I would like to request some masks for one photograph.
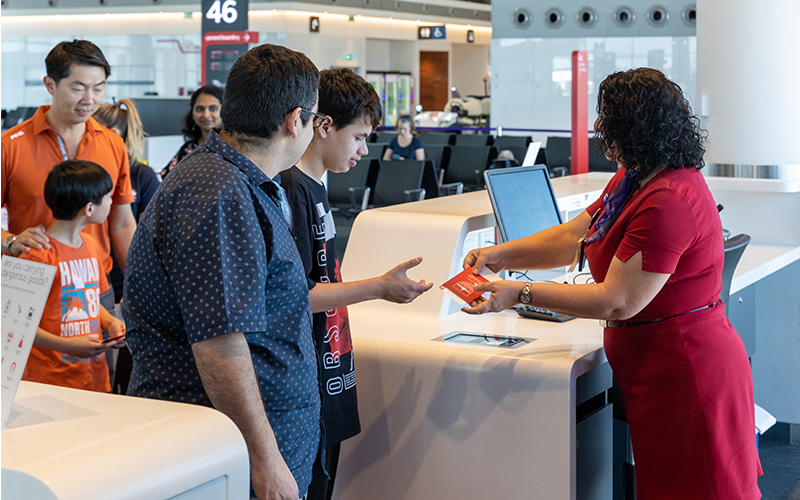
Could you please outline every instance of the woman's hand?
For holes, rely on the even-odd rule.
[[[473,267],[473,274],[479,274],[483,271],[484,267],[488,267],[491,271],[496,273],[504,269],[502,253],[497,246],[490,246],[485,248],[473,249],[465,258],[463,264],[464,268]]]
[[[519,296],[525,286],[525,282],[503,280],[473,285],[474,290],[491,292],[490,299],[480,297],[470,305],[471,307],[462,309],[463,312],[477,315],[492,312],[500,312],[519,303]]]

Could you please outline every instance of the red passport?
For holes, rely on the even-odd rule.
[[[483,276],[473,274],[473,268],[468,267],[439,287],[456,300],[469,305],[485,292],[477,291],[473,289],[473,285],[481,283],[486,283],[490,281]]]

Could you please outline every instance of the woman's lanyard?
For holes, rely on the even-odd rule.
[[[56,134],[57,141],[64,161],[68,161],[70,159],[68,154],[66,148],[65,144],[62,138],[59,134]]]

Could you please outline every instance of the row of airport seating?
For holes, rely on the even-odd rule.
[[[2,130],[6,130],[13,127],[22,122],[32,117],[38,108],[36,107],[19,107],[12,110],[2,110]]]
[[[482,185],[482,172],[491,165],[501,151],[510,150],[520,165],[526,154],[531,138],[506,136],[495,138],[493,145],[481,144],[457,144],[460,138],[478,138],[485,142],[493,136],[482,134],[463,135],[436,133],[429,133],[421,138],[425,152],[425,158],[433,161],[436,168],[444,172],[451,180],[446,182],[463,182],[466,191]],[[539,149],[535,164],[547,164],[551,177],[567,175],[570,169],[571,157],[571,137],[548,137],[546,147]],[[614,172],[617,168],[616,163],[608,161],[602,151],[595,147],[592,139],[587,139],[589,150],[589,171],[599,171]],[[368,144],[369,152],[364,158],[382,158],[389,141],[385,139],[387,132],[383,132]]]

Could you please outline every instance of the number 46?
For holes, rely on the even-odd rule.
[[[215,0],[206,14],[205,17],[213,21],[218,24],[222,21],[229,24],[234,23],[238,17],[238,12],[235,7],[237,3],[236,0],[226,0],[221,4],[220,0]]]

